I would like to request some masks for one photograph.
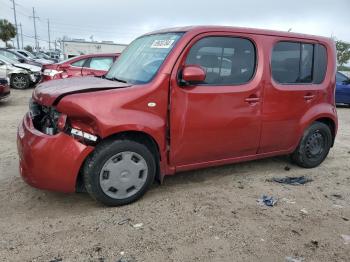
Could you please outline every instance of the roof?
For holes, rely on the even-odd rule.
[[[175,32],[190,32],[199,34],[212,31],[231,32],[241,33],[254,34],[265,35],[278,36],[298,38],[311,39],[316,39],[325,41],[329,41],[331,38],[313,35],[282,31],[262,29],[252,28],[239,27],[223,26],[187,26],[185,27],[180,27],[168,28],[155,31],[151,32],[145,35],[160,33]]]

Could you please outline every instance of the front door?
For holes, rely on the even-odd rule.
[[[185,166],[220,160],[227,160],[238,157],[255,155],[259,144],[261,120],[261,105],[262,87],[260,83],[262,70],[257,69],[257,57],[259,56],[252,39],[245,38],[240,36],[219,33],[214,35],[204,34],[193,39],[188,48],[172,73],[170,105],[170,164],[177,167]],[[181,68],[185,65],[195,65],[202,67],[206,72],[205,82],[189,86],[181,86],[178,80],[179,73],[181,79]]]

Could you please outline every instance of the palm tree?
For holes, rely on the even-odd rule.
[[[7,42],[11,39],[15,37],[17,33],[16,30],[15,26],[11,23],[5,19],[1,19],[0,22],[0,39],[4,42],[7,48],[8,44]]]

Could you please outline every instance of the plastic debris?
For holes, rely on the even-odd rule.
[[[137,229],[138,229],[142,227],[143,227],[143,223],[136,223],[138,224],[134,224],[133,227]]]
[[[292,257],[288,256],[286,257],[285,258],[286,262],[303,262],[305,259],[302,257]]]
[[[299,211],[303,214],[308,214],[308,211],[304,208]]]
[[[314,181],[310,178],[308,178],[304,176],[296,177],[292,177],[286,176],[288,177],[280,178],[274,177],[270,180],[268,181],[273,182],[275,182],[284,184],[295,185],[300,185],[305,184],[309,182]]]
[[[272,207],[276,204],[278,200],[272,196],[263,195],[259,200],[258,198],[258,203],[261,205],[265,205],[271,207]]]
[[[342,239],[343,237],[344,243],[345,244],[347,245],[350,244],[350,235],[341,235]]]
[[[124,219],[118,222],[118,225],[123,225],[130,222],[132,220],[129,218],[125,219]]]

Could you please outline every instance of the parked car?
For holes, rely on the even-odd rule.
[[[16,52],[21,54],[26,57],[35,61],[43,65],[46,64],[51,64],[55,62],[50,59],[48,59],[40,58],[30,52],[26,50],[18,49],[13,50],[16,51]]]
[[[10,59],[4,56],[0,55],[0,78],[8,78],[10,81],[10,87],[17,89],[24,89],[39,82],[41,77],[41,71],[40,73],[41,68],[36,66],[23,63],[19,63],[18,61]]]
[[[52,63],[58,63],[59,61],[58,59],[52,58],[48,55],[42,52],[35,52],[34,55],[38,58],[52,61]]]
[[[41,67],[42,65],[42,64],[30,58],[28,58],[17,52],[12,49],[10,49],[0,48],[0,55],[4,56],[12,60],[16,60],[17,62],[22,63],[28,64]]]
[[[162,181],[164,176],[183,171],[280,155],[289,155],[297,165],[310,169],[321,164],[333,145],[337,130],[337,116],[334,98],[336,64],[334,41],[328,38],[286,32],[228,27],[204,27],[178,28],[158,31],[141,36],[131,43],[104,77],[87,77],[58,80],[40,84],[34,90],[30,107],[18,129],[18,148],[21,174],[24,180],[34,187],[65,192],[73,192],[83,184],[90,195],[105,204],[114,206],[131,203],[143,195],[155,179]]]
[[[0,79],[0,100],[2,100],[8,97],[9,97],[10,93],[10,90],[7,79],[1,78]]]
[[[337,104],[345,104],[350,105],[350,78],[349,78],[345,75],[339,72],[337,72],[336,75],[336,85],[335,100]]]
[[[67,60],[61,62],[56,64],[44,65],[42,68],[42,73],[43,75],[42,82],[49,81],[49,80],[66,78],[87,76],[90,75],[97,76],[101,76],[105,74],[109,69],[120,54],[118,53],[112,53],[108,54],[93,54],[77,56]]]

